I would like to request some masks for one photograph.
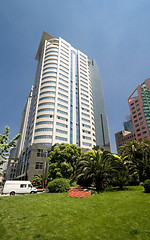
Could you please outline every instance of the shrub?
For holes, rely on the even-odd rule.
[[[32,181],[32,185],[37,188],[42,188],[42,177],[39,175],[36,176],[35,175]]]
[[[54,179],[53,181],[49,182],[47,188],[48,186],[49,192],[53,193],[57,193],[66,192],[70,189],[70,185],[68,180],[63,178],[58,178],[60,179]]]
[[[145,189],[145,192],[150,193],[150,179],[149,179],[145,181],[143,185]]]

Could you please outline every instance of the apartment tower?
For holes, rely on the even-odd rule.
[[[128,102],[132,119],[132,121],[134,129],[135,136],[137,141],[142,141],[145,139],[146,139],[150,140],[150,77],[143,82],[143,83],[138,85],[138,86],[130,96],[128,99]]]
[[[109,139],[108,128],[105,113],[103,109],[102,115],[98,109],[98,100],[93,102],[93,97],[92,84],[95,84],[96,80],[93,76],[96,62],[92,62],[94,66],[85,54],[74,48],[67,42],[61,38],[56,39],[44,31],[39,46],[36,56],[37,66],[34,83],[31,93],[30,110],[25,116],[28,116],[28,122],[21,120],[24,125],[23,129],[22,127],[24,147],[22,147],[22,144],[17,146],[17,157],[20,163],[20,167],[18,167],[18,177],[27,175],[30,180],[33,175],[42,174],[43,165],[49,155],[51,148],[56,144],[61,144],[62,142],[72,144],[76,144],[83,149],[91,149],[97,145],[109,145]],[[96,127],[95,131],[95,115],[99,122],[100,130]],[[104,104],[103,94],[99,100],[99,104],[105,105]],[[41,169],[41,172],[35,172],[34,169]],[[97,96],[102,94],[102,90],[98,93],[97,91]],[[98,110],[99,116],[96,115],[97,111]],[[96,84],[94,88],[98,88]],[[100,140],[102,136],[102,142]],[[96,109],[94,104],[96,104]]]

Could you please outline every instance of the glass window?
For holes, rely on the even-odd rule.
[[[43,169],[43,162],[36,162],[35,169]]]
[[[90,146],[91,146],[91,144],[86,142],[83,142],[83,145]]]
[[[63,86],[63,87],[67,88],[69,87],[65,85],[60,82],[59,81],[59,85]]]
[[[83,136],[82,135],[83,139],[91,140],[91,137]]]
[[[27,184],[20,184],[20,188],[26,188],[27,186]]]
[[[36,136],[35,135],[34,140],[41,139],[52,139],[52,136],[50,135],[39,135],[41,136]]]
[[[62,141],[67,141],[67,138],[64,138],[62,137],[57,136],[54,138]]]
[[[58,95],[59,95],[65,98],[67,98],[69,97],[65,95],[59,92],[58,91]]]
[[[40,129],[36,129],[35,132],[46,131],[52,131],[54,129],[50,128],[38,128]]]
[[[62,123],[56,122],[56,125],[68,128],[68,126],[67,125]]]
[[[57,112],[65,115],[68,115],[68,113],[64,111],[62,111],[58,109]]]
[[[61,107],[62,108],[67,109],[69,108],[63,105],[58,103],[57,106]]]
[[[58,100],[64,103],[68,104],[68,102],[60,98],[58,98]]]
[[[55,94],[55,91],[47,91],[40,93],[40,95],[47,94]]]
[[[40,121],[42,122],[37,122],[36,125],[47,124],[53,124],[53,122],[51,121]]]
[[[39,101],[46,100],[46,99],[50,99],[54,100],[56,98],[54,97],[42,97],[44,98],[40,98]]]
[[[58,88],[58,89],[66,93],[68,93],[68,91],[59,87]]]
[[[68,119],[60,116],[56,116],[58,117],[56,118],[64,121],[68,121]]]
[[[53,115],[45,114],[43,115],[37,116],[37,119],[42,118],[53,118],[55,116]]]
[[[83,115],[89,118],[91,116],[82,112],[82,116]]]
[[[52,102],[43,102],[45,103],[41,103],[37,106],[39,107],[45,105],[54,105],[54,103]]]
[[[89,122],[91,121],[84,118],[82,118],[83,121]]]
[[[42,87],[40,90],[51,88],[52,89],[56,89],[56,87],[54,86],[44,86],[46,87]]]
[[[147,132],[148,131],[144,131],[143,134],[146,134]]]
[[[81,99],[89,103],[89,100],[87,100],[81,97]]]
[[[43,108],[45,109],[41,109],[36,112],[40,113],[38,112],[49,111],[54,111],[54,109],[48,108]]]
[[[57,129],[56,128],[56,132],[62,133],[63,134],[67,134],[68,132],[63,130]]]

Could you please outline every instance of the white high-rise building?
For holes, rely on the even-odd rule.
[[[22,127],[24,148],[22,145],[17,146],[17,158],[19,159],[18,178],[21,176],[28,177],[29,181],[35,175],[42,174],[43,164],[46,159],[42,159],[42,156],[46,158],[49,154],[52,145],[64,143],[76,144],[83,149],[91,149],[96,146],[96,141],[94,113],[92,88],[91,71],[91,62],[85,54],[74,48],[67,42],[61,38],[56,39],[44,31],[39,46],[36,56],[36,60],[38,61],[32,93],[30,100],[30,110],[27,115],[24,112],[23,116],[28,116],[28,124],[26,120],[23,129]],[[39,173],[39,168],[42,171]]]
[[[67,42],[61,38],[57,39],[44,32],[40,44],[36,57],[38,64],[35,78],[32,103],[31,102],[30,127],[30,132],[28,141],[28,145],[35,143],[52,146],[56,143],[60,143],[65,142],[71,144],[76,144],[83,148],[87,148],[91,149],[96,144],[95,139],[94,114],[93,109],[93,103],[90,70],[90,62],[87,56],[74,48]]]

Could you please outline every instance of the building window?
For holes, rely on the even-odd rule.
[[[57,132],[64,134],[67,134],[67,131],[59,130],[61,129],[56,129],[56,133]]]
[[[35,135],[34,140],[39,139],[52,139],[52,136],[50,135],[39,135],[41,136],[36,136]]]
[[[43,162],[36,162],[35,169],[43,169]]]
[[[83,136],[83,139],[91,140],[91,137]]]
[[[40,129],[36,129],[35,132],[48,131],[52,131],[54,129],[50,128],[38,128]]]
[[[62,126],[63,127],[67,127],[65,128],[69,127],[67,125],[62,123],[56,122],[56,125]]]
[[[68,113],[64,111],[58,109],[57,112],[65,115],[68,115]]]
[[[54,138],[62,141],[67,141],[67,138],[64,138],[62,137],[57,136]]]
[[[148,131],[144,131],[143,134],[146,134],[147,132]]]
[[[38,149],[37,152],[37,157],[41,157],[48,158],[50,155],[50,151],[41,149]]]

